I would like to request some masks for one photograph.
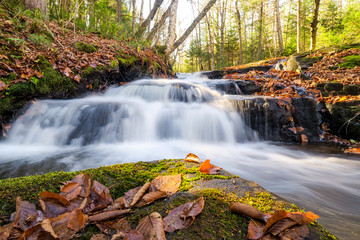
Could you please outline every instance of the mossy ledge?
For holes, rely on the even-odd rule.
[[[2,225],[8,221],[11,213],[15,211],[15,200],[17,196],[29,201],[38,205],[38,194],[46,190],[58,193],[63,182],[68,181],[81,172],[89,173],[93,179],[98,181],[110,188],[111,195],[114,199],[123,195],[127,190],[141,185],[159,175],[169,175],[182,173],[182,181],[179,192],[168,198],[156,201],[155,203],[145,207],[137,209],[131,214],[126,217],[133,229],[143,217],[154,211],[159,212],[164,218],[170,210],[187,202],[195,199],[202,195],[205,199],[205,205],[203,211],[189,228],[177,231],[166,235],[167,239],[246,239],[247,229],[249,218],[232,213],[229,207],[231,203],[239,201],[252,205],[264,212],[271,212],[278,209],[285,209],[291,211],[299,211],[298,207],[265,190],[257,184],[240,178],[221,169],[220,175],[207,175],[200,172],[198,164],[185,162],[181,160],[161,160],[149,162],[125,163],[73,172],[53,172],[45,174],[0,180],[0,218],[3,222]],[[338,239],[316,222],[310,225],[311,232],[307,239]],[[78,239],[90,239],[93,234],[100,233],[96,226],[90,225],[81,231]]]

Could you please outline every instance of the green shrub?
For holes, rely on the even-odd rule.
[[[36,45],[41,46],[50,47],[52,42],[51,40],[47,39],[44,35],[36,34],[30,34],[29,39],[32,42]]]

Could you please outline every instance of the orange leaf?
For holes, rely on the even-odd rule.
[[[348,148],[350,149],[347,149],[343,152],[347,153],[358,154],[360,155],[360,148]]]
[[[185,161],[190,162],[201,163],[201,162],[198,156],[192,153],[189,153],[184,160]]]
[[[211,164],[209,159],[207,159],[201,164],[200,169],[200,170],[202,173],[216,175],[214,174],[219,174],[218,170],[222,169]]]
[[[80,82],[81,78],[81,77],[78,73],[74,78],[74,79],[76,82]]]

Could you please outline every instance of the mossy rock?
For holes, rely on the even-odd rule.
[[[24,96],[31,95],[35,93],[35,85],[31,82],[19,82],[21,83],[16,83],[12,85],[6,89],[6,95],[17,96]]]
[[[124,65],[122,66],[128,67],[132,65],[135,65],[136,62],[140,62],[141,60],[135,56],[131,55],[130,56],[125,58],[118,56],[117,58],[119,62],[119,64]]]
[[[338,82],[329,82],[331,83],[326,83],[324,89],[329,92],[336,91],[341,91],[343,88],[343,84]]]
[[[88,53],[92,53],[97,51],[97,48],[94,46],[93,45],[81,42],[77,42],[76,44],[75,42],[75,48],[76,48],[81,51]]]
[[[316,86],[316,88],[320,90],[324,90],[325,89],[325,85],[327,84],[324,83],[317,83]]]
[[[345,85],[343,89],[344,93],[344,95],[353,95],[355,96],[360,94],[360,86],[356,85]]]
[[[291,211],[300,211],[295,205],[285,204],[277,196],[265,191],[255,183],[244,180],[222,170],[220,175],[207,175],[199,172],[199,164],[185,162],[181,160],[160,160],[162,161],[130,163],[120,164],[81,171],[91,175],[92,180],[96,180],[106,186],[111,187],[110,192],[114,199],[120,197],[128,190],[141,185],[159,175],[170,175],[182,173],[182,181],[179,192],[165,199],[160,199],[145,207],[134,209],[126,218],[132,228],[136,227],[142,218],[155,211],[164,217],[174,208],[203,196],[205,200],[204,210],[196,218],[194,222],[190,227],[167,234],[166,239],[246,239],[248,225],[250,218],[231,212],[229,207],[232,202],[241,202],[249,204],[265,212],[271,212],[278,209],[285,209]],[[15,202],[16,196],[20,196],[23,200],[27,200],[38,205],[38,194],[45,190],[58,193],[63,182],[71,180],[76,175],[81,172],[55,172],[39,175],[0,180],[0,191],[3,195],[0,199],[0,214],[8,218],[15,209]],[[218,187],[212,187],[199,189],[191,188],[192,192],[184,190],[192,184],[196,185],[201,182],[205,183],[209,181],[229,182],[227,184],[248,184],[246,189],[250,189],[247,193],[243,192],[239,195]],[[310,235],[308,239],[337,239],[316,222],[310,225]],[[95,234],[100,233],[99,229],[93,225],[89,225],[78,234],[76,239],[89,239]]]
[[[351,69],[357,66],[360,66],[360,55],[349,55],[351,56],[347,56],[343,58],[343,59],[347,60],[345,62],[338,64],[338,67],[347,68]]]

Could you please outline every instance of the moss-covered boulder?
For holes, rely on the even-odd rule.
[[[326,83],[324,87],[325,90],[329,92],[336,91],[334,92],[341,91],[343,88],[343,84],[338,82],[329,82],[331,83]]]
[[[326,106],[331,114],[331,129],[334,134],[339,134],[343,137],[347,139],[351,139],[360,140],[360,102],[358,99],[357,101],[343,102],[337,102],[334,104],[330,103],[326,104]]]
[[[82,171],[91,175],[92,180],[96,180],[108,187],[113,199],[120,197],[128,190],[141,185],[159,175],[170,175],[182,173],[182,180],[179,192],[167,198],[158,200],[151,205],[135,209],[125,218],[134,229],[141,219],[155,211],[164,217],[173,209],[183,204],[196,199],[201,195],[206,199],[203,211],[196,218],[193,224],[186,229],[179,230],[172,233],[167,233],[166,239],[246,239],[247,231],[250,218],[230,212],[230,203],[241,202],[249,204],[264,212],[272,212],[279,209],[285,209],[291,211],[300,211],[296,206],[265,190],[257,184],[240,178],[221,169],[220,175],[207,175],[199,172],[199,164],[185,162],[181,160],[162,160],[162,161],[130,163],[115,165]],[[40,175],[0,180],[0,191],[3,195],[0,199],[0,215],[5,222],[9,220],[10,215],[15,209],[15,200],[17,196],[36,204],[39,209],[38,194],[45,190],[58,193],[63,182],[71,180],[80,171],[67,173],[63,172],[56,172]],[[316,222],[310,225],[310,234],[308,239],[337,239]],[[89,225],[79,233],[77,239],[88,239],[101,231],[94,225]]]
[[[88,53],[92,53],[97,51],[97,48],[94,46],[93,45],[82,42],[78,42],[74,44],[75,48],[81,51]]]
[[[357,96],[355,95],[360,95],[360,86],[356,85],[346,85],[343,87],[343,91],[345,95],[352,95]]]

